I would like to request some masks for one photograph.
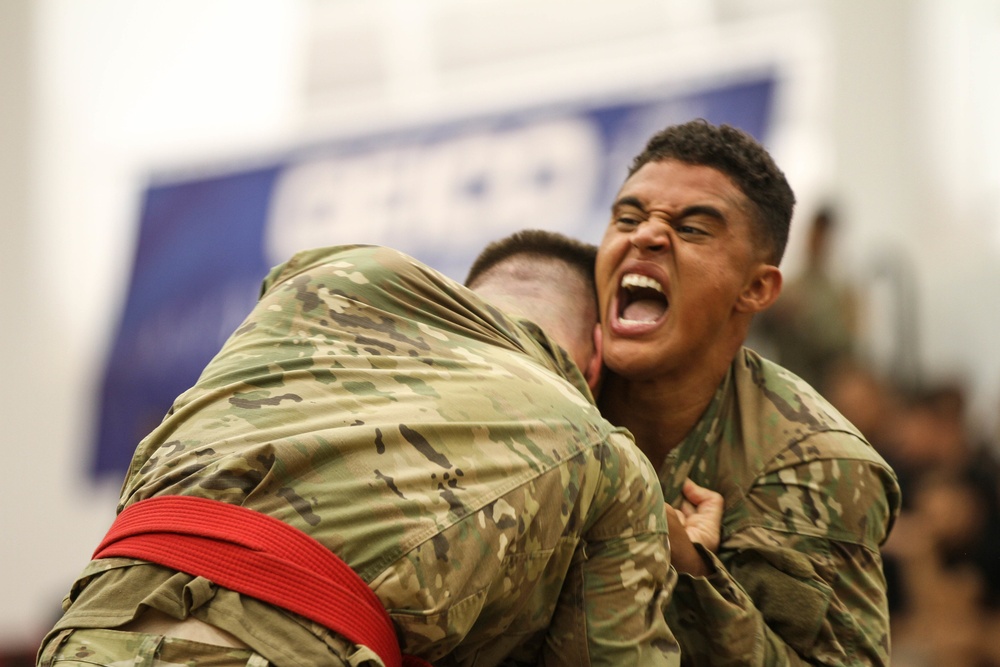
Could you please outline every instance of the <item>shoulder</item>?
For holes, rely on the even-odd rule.
[[[401,280],[409,276],[424,276],[447,283],[451,281],[430,267],[402,252],[383,246],[359,244],[321,247],[300,251],[283,263],[271,269],[264,280],[262,294],[279,284],[306,274],[341,278],[358,285],[364,285],[376,280]]]
[[[376,329],[395,328],[395,334],[405,333],[408,339],[427,341],[426,350],[449,348],[461,357],[474,361],[485,355],[499,365],[506,360],[516,368],[508,374],[518,377],[524,374],[520,369],[526,358],[539,370],[572,383],[575,391],[592,403],[589,391],[578,369],[547,335],[530,322],[510,316],[490,304],[470,289],[411,256],[388,247],[369,245],[349,245],[317,248],[299,252],[283,264],[272,269],[262,287],[259,312],[274,308],[279,312],[309,312],[311,316],[327,319],[327,310],[349,314],[338,319],[338,325]]]
[[[882,456],[856,427],[810,385],[789,371],[745,348],[734,362],[735,407],[730,414],[736,415],[728,438],[747,456],[744,484],[763,475],[798,477],[813,470],[817,475],[869,481],[873,492],[895,497],[897,484],[894,472]]]
[[[745,425],[749,421],[760,431],[757,435],[778,446],[805,446],[810,441],[824,443],[824,450],[819,455],[857,457],[882,461],[880,457],[861,432],[813,387],[793,373],[744,347],[734,362],[734,384],[739,410]]]
[[[887,528],[898,511],[900,499],[895,474],[884,459],[855,427],[815,390],[795,375],[749,350],[744,350],[734,365],[740,415],[740,431],[743,443],[759,443],[759,452],[753,472],[745,481],[747,493],[755,496],[757,505],[771,507],[775,520],[799,524],[775,526],[780,529],[864,543],[873,549],[884,540]],[[802,511],[785,511],[798,506]]]
[[[258,309],[279,308],[289,311],[309,313],[331,310],[339,314],[349,312],[355,316],[365,312],[364,319],[341,318],[340,325],[351,323],[377,329],[385,318],[419,327],[425,333],[433,331],[466,344],[478,337],[493,344],[500,337],[498,331],[511,323],[497,321],[501,316],[471,290],[415,258],[392,248],[372,245],[345,245],[317,248],[301,251],[282,264],[273,268],[263,282]]]

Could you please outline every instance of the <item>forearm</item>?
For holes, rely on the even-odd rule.
[[[680,654],[674,637],[666,622],[665,607],[677,576],[659,554],[664,553],[663,537],[648,536],[637,539],[621,539],[587,543],[564,582],[556,611],[549,625],[543,661],[546,666],[587,667],[601,665],[653,665],[665,667],[679,667]]]
[[[885,647],[877,645],[888,639],[887,619],[880,612],[868,613],[863,605],[849,611],[831,588],[809,573],[804,557],[776,551],[768,555],[775,561],[786,555],[787,572],[750,573],[748,584],[753,595],[739,583],[718,559],[699,547],[712,570],[706,578],[680,574],[668,612],[668,622],[681,645],[686,665],[736,665],[752,667],[778,667],[804,665],[879,667],[888,664]],[[873,602],[878,608],[883,597],[877,590],[872,590]],[[769,611],[766,615],[755,602],[755,598]]]
[[[670,565],[670,550],[663,499],[651,466],[631,441],[617,437],[609,440],[602,459],[605,474],[591,504],[573,560],[565,578],[555,612],[549,623],[543,664],[571,667],[632,665],[680,667],[680,656],[676,641],[665,619],[665,608],[677,577]]]

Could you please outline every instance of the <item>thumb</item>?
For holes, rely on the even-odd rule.
[[[685,498],[695,505],[700,505],[705,502],[716,501],[720,503],[723,501],[721,494],[702,486],[698,485],[689,478],[687,478],[684,483],[682,490]]]

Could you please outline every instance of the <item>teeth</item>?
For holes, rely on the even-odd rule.
[[[622,287],[629,288],[650,288],[662,293],[662,285],[657,281],[647,276],[638,274],[627,274],[622,277],[621,283]]]

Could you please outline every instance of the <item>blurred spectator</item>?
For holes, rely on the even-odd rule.
[[[848,357],[830,367],[821,389],[830,402],[858,427],[895,469],[903,492],[903,510],[883,553],[890,597],[893,667],[1000,667],[1000,552],[1000,470],[995,453],[996,443],[980,442],[973,436],[966,412],[966,390],[961,382],[946,382],[904,392],[860,360]]]
[[[830,366],[825,375],[823,383],[817,387],[824,397],[858,428],[873,446],[892,464],[892,453],[888,451],[891,440],[890,432],[893,421],[892,417],[898,408],[899,398],[891,383],[881,377],[871,366],[852,356],[846,356]]]
[[[776,358],[774,360],[801,377],[814,387],[822,386],[827,373],[835,363],[849,356],[853,351],[856,332],[856,306],[853,290],[833,277],[828,266],[829,257],[837,227],[837,219],[831,206],[823,206],[815,215],[808,233],[804,268],[800,274],[786,283],[779,298],[771,309],[759,315],[755,324],[755,335],[761,337]]]
[[[992,501],[983,494],[983,489],[962,474],[949,473],[927,473],[911,497],[911,507],[903,512],[885,548],[886,559],[894,562],[899,576],[896,583],[905,590],[904,605],[892,611],[892,638],[896,665],[948,665],[952,667],[981,667],[1000,665],[994,644],[997,613],[989,603],[989,588],[977,557],[983,547],[981,538],[989,528]]]
[[[961,384],[945,384],[911,393],[887,426],[884,456],[893,464],[903,489],[903,511],[885,548],[885,568],[889,580],[895,665],[939,665],[981,667],[1000,665],[1000,644],[994,639],[1000,626],[1000,505],[998,464],[990,446],[972,440],[965,412],[965,391]]]
[[[899,476],[904,493],[913,489],[924,475],[933,472],[967,473],[978,479],[983,478],[990,482],[989,487],[993,490],[992,481],[997,476],[997,464],[990,444],[976,441],[967,422],[965,388],[960,382],[943,382],[932,386],[908,391],[902,405],[886,425],[886,438],[883,454],[891,463]],[[904,496],[904,507],[908,504]]]

